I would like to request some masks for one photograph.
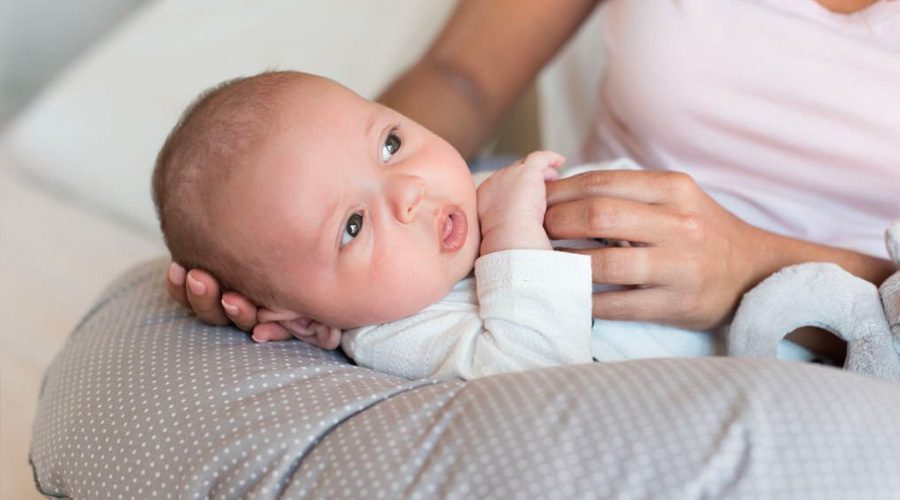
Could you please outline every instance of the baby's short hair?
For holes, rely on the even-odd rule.
[[[157,157],[152,182],[153,197],[163,234],[173,260],[186,268],[202,268],[216,276],[225,290],[236,290],[260,305],[270,304],[275,294],[270,277],[264,274],[262,256],[235,255],[231,246],[215,232],[216,211],[222,201],[217,199],[220,189],[245,163],[260,146],[275,118],[275,94],[302,73],[279,71],[228,80],[204,92],[188,106],[166,140]]]

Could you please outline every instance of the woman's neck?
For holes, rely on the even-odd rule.
[[[832,12],[844,14],[850,14],[864,9],[877,1],[878,0],[815,0],[821,5]]]

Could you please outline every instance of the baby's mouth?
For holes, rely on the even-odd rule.
[[[454,252],[460,249],[466,241],[468,228],[467,219],[464,213],[457,208],[453,208],[451,212],[443,218],[441,229],[441,247],[443,252]]]

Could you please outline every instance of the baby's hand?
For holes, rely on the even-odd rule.
[[[565,160],[561,155],[548,151],[538,151],[530,154],[524,159],[498,171],[481,184],[477,192],[478,212],[482,234],[481,255],[508,249],[552,249],[549,240],[543,227],[543,221],[546,208],[546,194],[545,181],[558,178],[558,168],[562,166]]]

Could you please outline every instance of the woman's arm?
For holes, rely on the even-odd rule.
[[[382,103],[406,115],[446,139],[466,157],[472,156],[491,135],[506,113],[521,96],[541,69],[576,31],[597,4],[598,0],[568,0],[564,2],[548,2],[544,0],[462,0],[437,38],[421,59],[391,84],[378,99]]]
[[[659,322],[694,329],[708,329],[725,321],[737,305],[742,295],[768,275],[788,265],[814,261],[835,263],[852,273],[877,284],[888,277],[894,269],[889,261],[847,250],[824,246],[771,233],[747,224],[720,206],[697,186],[691,177],[683,173],[662,171],[595,171],[556,181],[547,185],[548,207],[545,224],[551,238],[566,239],[601,237],[641,242],[647,246],[603,248],[577,251],[591,255],[594,282],[634,286],[634,289],[594,294],[593,315],[605,319]]]

